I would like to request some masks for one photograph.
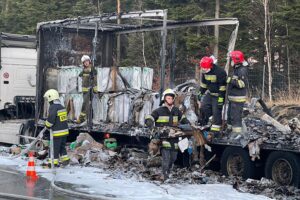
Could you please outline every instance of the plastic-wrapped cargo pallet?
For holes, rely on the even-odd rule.
[[[68,110],[69,111],[68,115],[69,119],[76,119],[80,116],[81,109],[83,102],[83,98],[81,92],[81,78],[79,78],[79,74],[81,73],[82,69],[81,67],[73,66],[62,66],[58,71],[57,87],[58,91],[60,94],[60,99],[61,101]]]
[[[100,95],[93,95],[92,105],[93,109],[93,123],[107,122],[120,123],[128,122],[130,109],[134,104],[133,100],[135,95],[127,91],[126,84],[128,83],[130,88],[139,90],[144,89],[152,90],[153,69],[145,67],[118,67],[119,73],[108,67],[97,68],[97,80],[98,92],[103,93]],[[61,96],[61,102],[65,105],[69,112],[68,115],[69,119],[77,119],[81,111],[83,100],[81,91],[81,78],[78,77],[83,68],[75,66],[65,66],[58,69],[57,82],[58,90]],[[135,120],[135,124],[143,125],[145,116],[151,113],[152,110],[158,107],[159,101],[153,93],[149,92],[143,96],[143,106]],[[117,83],[113,89],[113,81],[115,79]],[[117,76],[113,77],[114,73]],[[127,83],[125,84],[124,79]],[[107,93],[112,92],[114,93]]]
[[[97,78],[98,92],[108,92],[113,91],[112,85],[113,86],[112,72],[112,68],[106,67],[102,67],[104,68],[97,68]],[[121,77],[117,74],[116,79],[116,91],[121,91],[126,89],[124,82],[123,82]]]
[[[150,90],[152,89],[153,75],[153,70],[152,68],[144,67],[139,67],[133,66],[135,67],[119,67],[120,74],[124,77],[129,84],[131,88],[138,89],[138,90],[142,89],[146,89]]]

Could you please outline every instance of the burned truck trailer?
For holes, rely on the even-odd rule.
[[[47,117],[47,102],[44,102],[43,95],[45,91],[51,88],[58,90],[62,100],[67,108],[71,133],[69,137],[75,138],[79,132],[89,132],[97,139],[102,139],[105,132],[111,134],[118,139],[118,143],[145,146],[149,141],[151,131],[143,127],[143,118],[159,105],[160,96],[164,88],[167,40],[168,31],[180,28],[222,25],[229,25],[234,26],[228,47],[228,52],[234,49],[238,28],[238,20],[233,18],[195,21],[175,21],[167,20],[167,10],[154,10],[125,13],[120,14],[104,14],[100,16],[83,17],[39,23],[37,28],[38,44],[38,59],[35,121],[39,125],[39,120]],[[255,178],[259,174],[275,180],[279,184],[300,186],[300,176],[299,147],[295,143],[300,142],[299,137],[284,133],[284,138],[281,137],[281,132],[271,128],[270,124],[264,124],[260,127],[250,118],[246,124],[251,128],[247,137],[242,140],[234,141],[227,137],[214,141],[210,145],[217,156],[217,162],[224,174],[241,176],[245,178]],[[155,32],[160,34],[160,50],[158,55],[160,59],[159,76],[160,87],[158,92],[152,92],[152,80],[157,73],[150,67],[138,67],[134,66],[120,67],[120,34]],[[71,122],[79,115],[82,103],[80,81],[76,80],[81,69],[80,60],[82,55],[91,55],[93,64],[98,72],[98,92],[91,97],[90,104],[90,111],[86,125],[79,126]],[[185,92],[183,102],[187,98],[192,98],[196,87],[188,89],[188,84],[174,89],[179,92]],[[191,121],[197,122],[190,106],[186,111]],[[229,62],[228,59],[225,68],[228,72]],[[259,131],[267,127],[268,133]],[[132,23],[132,20],[139,20],[139,23]],[[169,70],[173,73],[171,65]],[[122,23],[116,23],[121,19]]]
[[[126,135],[131,136],[136,135],[147,136],[142,129],[144,117],[157,107],[159,103],[160,95],[164,89],[166,58],[166,52],[167,36],[168,30],[191,27],[198,27],[220,25],[228,25],[233,26],[233,31],[231,41],[233,41],[228,50],[233,50],[235,40],[238,27],[238,20],[234,18],[216,19],[211,19],[199,21],[175,21],[167,19],[167,10],[151,10],[149,11],[142,11],[123,13],[119,16],[116,14],[104,14],[100,16],[79,17],[72,19],[59,20],[39,23],[37,28],[38,44],[38,67],[37,71],[36,110],[35,120],[38,124],[38,119],[46,118],[47,114],[47,103],[44,102],[43,95],[46,90],[53,88],[58,90],[62,100],[69,111],[73,111],[69,114],[70,121],[78,116],[82,102],[80,87],[80,82],[76,79],[78,74],[83,68],[79,67],[81,55],[91,55],[92,61],[98,72],[97,79],[98,92],[92,96],[90,104],[90,111],[87,121],[87,125],[79,127],[71,123],[70,126],[73,131],[84,131],[100,133],[114,133],[122,136]],[[128,67],[124,67],[120,66],[119,36],[137,33],[145,33],[148,32],[156,32],[159,36],[160,50],[157,57],[160,57],[159,70],[159,74],[160,90],[156,93],[152,91],[152,81],[155,73],[152,67],[145,66],[141,67],[132,66]],[[125,108],[118,105],[124,105],[128,106]],[[108,108],[107,104],[113,105]],[[117,22],[121,20],[122,24]]]

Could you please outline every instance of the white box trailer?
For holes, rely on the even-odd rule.
[[[36,40],[35,36],[1,33],[0,38],[1,49],[0,56],[0,118],[4,119],[15,118],[30,118],[34,117],[34,106],[36,86],[36,65],[37,61]]]

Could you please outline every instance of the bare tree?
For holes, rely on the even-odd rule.
[[[214,30],[215,42],[214,51],[214,55],[217,59],[218,57],[218,53],[219,37],[219,26],[217,25],[215,25]],[[220,7],[220,0],[216,0],[215,15],[216,20],[218,17],[219,19]]]
[[[268,89],[269,101],[273,102],[272,101],[272,72],[271,53],[271,21],[269,9],[269,0],[262,0],[262,1],[264,8],[264,36],[265,40],[264,44],[266,49],[266,58],[268,69]]]

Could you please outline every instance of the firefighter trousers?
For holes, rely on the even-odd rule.
[[[88,113],[89,115],[89,104],[90,96],[89,94],[91,93],[87,92],[83,92],[83,102],[81,112],[79,118],[80,122],[82,122],[86,120],[87,118]]]
[[[201,106],[200,110],[202,119],[201,120],[201,125],[207,125],[209,120],[210,116],[213,116],[212,123],[211,131],[218,132],[220,131],[222,123],[222,106],[221,108],[218,104],[218,97],[210,95],[209,93],[205,95],[202,102],[201,101]]]
[[[244,104],[243,102],[235,102],[229,101],[228,114],[227,112],[228,116],[227,124],[232,125],[232,132],[237,133],[241,133],[242,131],[242,116]]]
[[[170,172],[173,165],[177,158],[178,150],[167,148],[161,148],[162,160],[162,171],[165,178],[167,178]]]
[[[66,156],[67,154],[66,148],[65,145],[66,147],[67,136],[64,136],[60,137],[53,137],[54,154],[54,159],[58,159],[59,157]]]

